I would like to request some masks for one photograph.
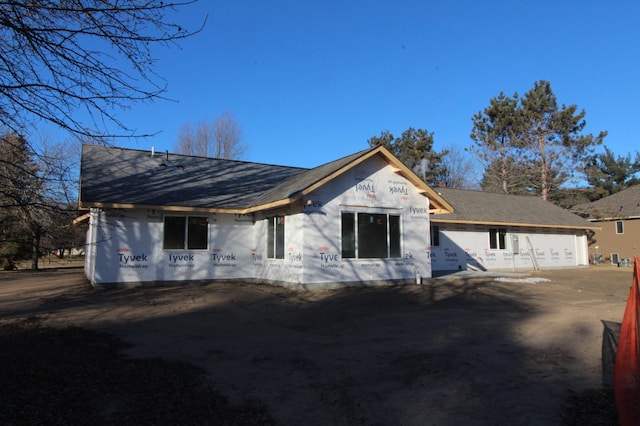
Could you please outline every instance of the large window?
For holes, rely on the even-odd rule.
[[[285,216],[276,216],[268,218],[267,258],[276,259],[284,259],[285,249],[284,247],[285,243],[285,227]]]
[[[188,249],[192,250],[203,249],[207,249],[208,245],[208,218],[199,216],[164,216],[164,226],[163,249]]]
[[[342,258],[396,258],[401,257],[401,233],[400,216],[375,213],[361,213],[343,212],[341,218],[342,228]]]
[[[498,249],[502,250],[506,249],[506,229],[502,228],[493,228],[489,230],[489,243],[490,249]]]

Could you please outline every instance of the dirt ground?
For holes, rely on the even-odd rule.
[[[533,271],[526,274],[457,274],[434,279],[420,285],[319,291],[296,291],[263,285],[224,282],[176,287],[100,290],[91,289],[79,268],[35,273],[0,273],[0,345],[9,354],[17,326],[24,328],[38,345],[37,329],[62,330],[79,327],[107,340],[111,335],[126,343],[116,350],[132,362],[148,359],[173,361],[201,370],[208,386],[235,407],[251,407],[257,413],[244,424],[271,422],[284,425],[463,425],[503,425],[616,424],[610,389],[603,387],[602,345],[604,321],[621,322],[632,279],[632,269],[595,266],[577,270]],[[209,417],[194,413],[166,423],[201,424],[224,424],[210,412]],[[99,365],[117,356],[106,348],[73,358],[77,365],[89,356]],[[159,381],[154,388],[142,388],[146,394],[157,392],[155,405],[170,397],[158,389],[174,385]],[[132,382],[114,382],[116,387],[142,386],[148,379],[133,377]],[[85,336],[65,345],[80,355],[82,342],[92,340]],[[185,405],[191,397],[186,386],[182,395],[170,388],[171,394]],[[119,405],[127,405],[126,392],[123,388]],[[52,349],[42,346],[44,357]],[[49,340],[60,343],[61,334]],[[170,376],[169,369],[156,374]],[[241,424],[228,418],[226,424]]]

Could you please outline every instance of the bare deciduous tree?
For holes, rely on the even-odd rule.
[[[71,221],[76,212],[75,204],[71,200],[71,194],[74,190],[69,173],[71,169],[67,147],[63,144],[54,144],[43,142],[46,147],[38,156],[32,148],[35,144],[28,143],[25,138],[8,133],[0,135],[0,253],[4,254],[10,264],[12,255],[18,254],[20,247],[30,247],[33,270],[38,268],[38,257],[42,247],[43,239],[60,241],[64,239],[63,233],[68,234],[71,227]]]
[[[459,189],[479,189],[478,176],[478,170],[476,170],[476,164],[469,155],[469,153],[452,143],[443,149],[446,153],[443,157],[442,162],[442,166],[444,170],[443,182],[445,187]]]
[[[23,134],[40,121],[50,122],[79,136],[131,136],[134,132],[116,116],[115,110],[130,107],[133,102],[154,100],[165,91],[165,83],[154,71],[155,60],[151,50],[154,45],[168,45],[195,33],[167,20],[167,14],[196,0],[175,1],[91,0],[44,0],[34,1],[0,1],[0,127],[16,134]],[[81,111],[85,112],[90,118],[81,120]],[[94,130],[101,126],[105,129],[101,131]],[[114,124],[117,131],[110,129]]]
[[[241,144],[242,136],[242,129],[232,113],[226,112],[211,121],[205,119],[194,123],[185,123],[180,129],[178,133],[178,139],[174,147],[176,151],[183,154],[228,159],[240,159],[246,150],[246,146]]]

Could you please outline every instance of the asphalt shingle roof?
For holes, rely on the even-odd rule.
[[[294,176],[302,173],[307,169],[174,154],[156,153],[153,157],[150,151],[126,149],[93,145],[84,145],[81,166],[80,200],[83,204],[102,203],[212,208],[245,208],[266,191]]]
[[[306,170],[283,182],[255,199],[253,204],[258,205],[265,204],[290,197],[316,183],[333,173],[341,169],[374,148],[370,148],[314,168]]]
[[[165,206],[200,208],[243,209],[289,198],[344,167],[374,148],[370,148],[312,169],[272,165],[258,163],[163,153],[153,153],[146,151],[84,144],[82,153],[80,197],[81,205],[104,204]]]
[[[455,212],[433,216],[432,221],[462,222],[484,224],[525,225],[529,226],[579,228],[594,228],[592,223],[571,212],[535,196],[525,196],[446,188],[435,188],[453,207]]]
[[[571,209],[578,214],[593,219],[610,219],[634,217],[640,217],[640,185],[635,185],[624,190],[596,201],[590,203],[578,204]]]

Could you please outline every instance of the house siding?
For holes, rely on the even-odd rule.
[[[601,254],[603,262],[608,263],[612,262],[611,253],[617,253],[620,259],[631,259],[635,256],[639,256],[638,247],[640,243],[640,219],[619,219],[623,221],[624,230],[624,234],[618,234],[616,230],[616,224],[617,220],[607,221],[596,221],[595,224],[601,227],[601,230],[596,230],[590,239],[589,248],[589,253],[590,259],[594,259],[596,254]]]

